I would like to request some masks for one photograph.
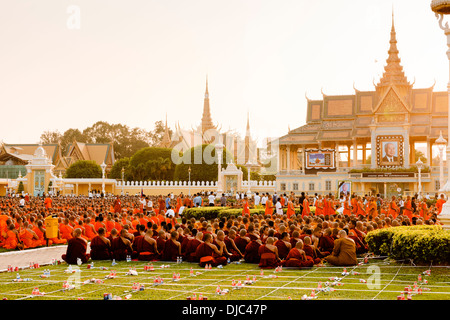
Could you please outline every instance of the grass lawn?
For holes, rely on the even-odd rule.
[[[265,269],[262,276],[257,265],[243,263],[226,265],[222,268],[215,268],[208,270],[201,268],[197,264],[183,263],[152,262],[154,271],[143,271],[147,262],[134,261],[128,262],[122,261],[113,266],[110,261],[94,261],[94,268],[88,269],[87,264],[71,267],[78,272],[70,274],[65,272],[68,268],[67,264],[41,266],[36,269],[23,269],[18,271],[21,279],[32,279],[28,281],[15,281],[18,272],[0,272],[0,295],[1,299],[16,300],[40,299],[47,300],[102,300],[105,293],[110,293],[114,296],[136,300],[185,300],[194,293],[198,299],[200,294],[211,300],[300,300],[304,295],[311,296],[312,290],[315,289],[316,300],[332,300],[336,299],[353,300],[396,300],[407,285],[413,289],[415,282],[422,290],[422,294],[412,293],[412,300],[449,300],[450,296],[450,266],[419,266],[379,259],[369,259],[369,263],[346,268],[347,274],[343,275],[344,267],[323,266],[303,270],[283,268],[281,272]],[[233,289],[232,282],[245,281],[248,275],[251,280],[256,275],[256,283],[243,285],[241,289]],[[132,292],[133,283],[139,283],[146,288],[142,291]],[[341,285],[330,286],[333,277],[339,277]],[[46,294],[41,296],[31,295],[35,287]],[[64,280],[75,287],[73,289],[63,290]],[[113,269],[116,273],[115,279],[104,279]],[[164,280],[163,284],[154,286],[155,276]],[[215,292],[219,285],[221,290],[228,289],[228,293],[222,295]],[[131,267],[136,269],[137,275],[127,275]],[[50,276],[46,278],[41,277],[46,269],[50,270]],[[173,272],[180,275],[180,281],[173,281]],[[418,282],[419,275],[429,283]],[[99,283],[91,282],[92,279],[103,280]],[[325,291],[317,290],[320,283]],[[430,275],[423,274],[425,270],[430,270]]]

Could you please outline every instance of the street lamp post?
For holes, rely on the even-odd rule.
[[[439,151],[439,157],[440,177],[440,183],[439,187],[441,190],[444,185],[444,181],[443,162],[443,152],[446,146],[447,142],[445,138],[443,138],[442,133],[442,131],[440,131],[440,135],[438,139],[434,142],[437,144]]]
[[[439,23],[439,27],[443,30],[447,38],[447,43],[448,49],[446,52],[449,62],[450,67],[450,28],[447,21],[444,25],[443,22],[444,15],[450,14],[450,0],[431,0],[431,10],[434,12]],[[450,229],[450,201],[447,201],[443,206],[441,213],[438,215],[438,219],[443,223],[443,229]],[[447,182],[441,187],[440,191],[445,193],[447,195],[447,199],[449,199],[450,191],[450,139],[449,139],[446,150],[447,154]],[[447,86],[448,100],[448,133],[450,133],[450,75],[449,76],[449,81]],[[450,74],[450,68],[448,73]]]
[[[218,185],[217,192],[218,194],[223,192],[222,186],[221,169],[221,164],[223,153],[224,145],[221,143],[219,143],[215,145],[218,163]]]
[[[122,184],[122,190],[121,194],[123,197],[124,193],[124,174],[125,170],[123,166],[121,170]]]
[[[189,183],[189,198],[191,195],[191,181],[190,177],[191,173],[191,168],[190,165],[188,169]]]
[[[421,199],[422,197],[422,192],[421,175],[421,171],[423,167],[423,163],[419,156],[419,159],[416,163],[416,165],[418,169],[418,198]]]
[[[100,166],[102,170],[102,192],[104,196],[105,194],[105,171],[107,166],[103,161],[102,164]]]
[[[249,197],[251,193],[250,178],[251,169],[253,164],[252,163],[249,159],[247,163],[246,164],[246,165],[248,172],[248,187],[247,194]]]

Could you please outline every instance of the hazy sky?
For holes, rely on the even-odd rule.
[[[38,0],[1,0],[0,5],[0,139],[7,143],[37,143],[42,132],[47,130],[63,132],[70,128],[84,129],[99,120],[152,130],[156,121],[164,119],[167,111],[169,126],[173,127],[177,120],[184,129],[199,125],[202,113],[206,74],[208,74],[212,119],[224,129],[232,128],[244,134],[248,110],[252,136],[260,140],[267,136],[278,137],[306,122],[306,94],[311,99],[322,99],[321,89],[327,95],[354,93],[353,84],[359,90],[374,90],[373,81],[378,82],[388,55],[392,7],[394,8],[399,54],[406,75],[416,88],[431,87],[436,80],[435,91],[445,91],[449,77],[446,38],[430,8],[430,0],[181,0]],[[76,12],[68,10],[72,5],[79,9],[79,21]],[[80,22],[79,29],[71,29],[75,20]]]

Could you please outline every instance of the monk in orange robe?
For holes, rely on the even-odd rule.
[[[286,258],[291,248],[290,238],[289,233],[285,232],[283,232],[280,237],[274,244],[277,247],[278,257],[282,260]]]
[[[40,241],[38,236],[37,235],[32,229],[32,225],[30,224],[20,232],[19,235],[20,240],[24,243],[24,248],[33,248],[37,247],[41,245],[41,241]]]
[[[304,245],[303,250],[304,250],[307,257],[308,258],[309,257],[314,263],[315,264],[319,264],[321,263],[321,259],[318,257],[317,256],[316,252],[312,244],[310,243],[312,242],[311,237],[307,236],[306,235],[303,239]]]
[[[244,255],[245,262],[250,263],[259,263],[260,259],[259,248],[262,244],[261,240],[255,235],[251,233],[248,233],[246,237],[250,238],[250,242],[248,244],[245,248]]]
[[[47,196],[44,201],[45,208],[47,209],[52,208],[52,199],[48,196]]]
[[[61,223],[59,228],[62,240],[63,239],[69,240],[73,238],[72,233],[74,228],[69,225],[69,219],[65,218],[63,223]]]
[[[132,247],[132,242],[127,237],[127,233],[128,233],[126,229],[122,229],[118,237],[114,238],[113,239],[111,244],[112,258],[118,260],[125,260],[128,254],[131,256],[133,250]]]
[[[241,229],[239,232],[239,234],[235,237],[234,241],[236,246],[243,255],[245,252],[246,246],[250,243],[250,239],[246,236],[246,231],[245,229]]]
[[[100,228],[97,235],[91,240],[90,247],[90,256],[92,260],[107,260],[111,259],[111,241],[105,235],[106,232],[104,228]]]
[[[138,248],[139,253],[138,260],[143,261],[155,261],[159,259],[160,254],[157,248],[156,240],[153,237],[153,231],[152,229],[148,229],[142,239],[140,248]]]
[[[247,197],[245,197],[243,203],[243,208],[242,215],[250,215],[249,202]]]
[[[203,267],[207,264],[211,265],[212,267],[216,267],[219,265],[227,265],[227,257],[223,256],[223,252],[217,246],[213,244],[213,239],[211,234],[205,234],[204,237],[203,243],[198,246],[195,254],[200,266]]]
[[[189,262],[199,262],[199,258],[198,260],[196,254],[196,249],[199,245],[203,243],[203,234],[202,232],[198,232],[196,228],[193,234],[194,238],[189,239],[187,245],[186,243],[186,248],[184,254],[184,259]]]
[[[444,194],[441,194],[439,199],[436,202],[436,207],[439,215],[441,213],[443,205],[446,201],[445,202],[445,198]]]
[[[356,216],[358,211],[358,200],[356,196],[352,196],[351,201],[351,206],[352,214]]]
[[[95,237],[97,236],[97,231],[96,231],[94,226],[89,222],[91,222],[90,218],[86,218],[86,221],[84,225],[84,233],[87,238],[87,239],[91,240]]]
[[[292,196],[288,201],[287,207],[287,211],[286,214],[288,219],[292,218],[290,217],[294,215],[295,215],[295,211],[294,204],[292,198]]]
[[[332,251],[334,247],[334,238],[332,237],[332,233],[331,228],[326,228],[328,229],[325,229],[323,234],[319,239],[318,245],[318,249],[321,254],[326,256],[330,254],[331,254]]]
[[[115,199],[113,207],[114,207],[114,213],[121,213],[122,209],[122,204],[120,199],[118,198],[120,197],[116,197],[116,199]]]
[[[23,244],[21,240],[20,241],[19,233],[15,227],[15,226],[12,222],[9,226],[3,246],[6,249],[23,249]]]
[[[412,205],[412,201],[410,196],[407,196],[407,198],[404,205],[404,215],[405,215],[410,219],[408,220],[412,221],[413,212]]]
[[[324,216],[328,216],[330,215],[329,200],[328,196],[326,195],[323,200],[323,212]]]
[[[347,216],[351,215],[351,210],[348,199],[347,200],[347,196],[344,200],[344,207],[343,214]]]
[[[90,256],[87,252],[87,241],[81,237],[81,229],[78,228],[73,231],[73,238],[69,239],[66,254],[63,254],[61,258],[69,264],[77,264],[77,259],[80,258],[82,263],[86,263],[89,260]]]
[[[273,204],[272,197],[270,194],[266,203],[265,212],[266,217],[267,216],[269,216],[271,217],[273,213],[273,208],[274,208]]]
[[[265,244],[261,245],[258,249],[258,253],[260,257],[259,266],[261,268],[275,268],[281,265],[281,260],[278,254],[278,249],[276,245],[274,245],[274,240],[276,240],[272,237],[268,237]]]
[[[230,261],[237,261],[244,257],[242,253],[237,246],[234,240],[236,239],[236,231],[232,228],[225,237],[224,242],[226,246],[227,251],[231,254],[230,259]]]
[[[316,201],[315,205],[316,207],[315,215],[318,216],[323,215],[324,213],[324,202],[322,196],[323,195],[319,195],[317,200]]]
[[[394,196],[392,196],[389,206],[388,213],[388,215],[393,215],[391,216],[395,219],[399,213],[400,211],[400,210],[396,202],[396,197]]]
[[[307,198],[305,197],[302,204],[303,207],[302,212],[302,217],[310,215],[310,213],[309,202]]]
[[[357,203],[357,216],[361,215],[364,216],[366,215],[366,213],[364,209],[364,205],[361,197],[358,196]]]
[[[429,214],[428,216],[429,210],[428,206],[427,204],[425,200],[426,199],[422,199],[419,206],[420,209],[419,214],[420,217],[424,217],[423,218],[425,221],[429,219]]]
[[[283,261],[283,266],[287,267],[300,268],[309,267],[313,267],[314,263],[312,259],[307,259],[305,252],[303,249],[303,242],[304,241],[300,240],[296,243],[295,247],[290,250],[284,262]]]

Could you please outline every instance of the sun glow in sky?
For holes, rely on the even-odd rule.
[[[306,122],[306,96],[311,99],[322,99],[322,92],[328,95],[354,94],[354,89],[371,91],[380,78],[387,60],[393,7],[399,54],[406,75],[415,88],[429,88],[436,82],[434,91],[445,91],[449,76],[446,39],[432,11],[428,0],[316,0],[107,0],[42,0],[38,1],[2,0],[0,4],[0,98],[1,112],[0,139],[7,143],[37,143],[42,132],[58,130],[62,133],[69,128],[85,129],[99,120],[152,130],[156,121],[164,119],[167,112],[169,126],[173,128],[177,121],[183,129],[199,126],[202,113],[206,74],[208,74],[212,119],[225,130],[234,129],[244,135],[248,110],[252,136],[261,142],[266,137],[278,137]],[[79,9],[79,29],[70,29],[67,22],[73,15],[67,10],[71,5]]]

